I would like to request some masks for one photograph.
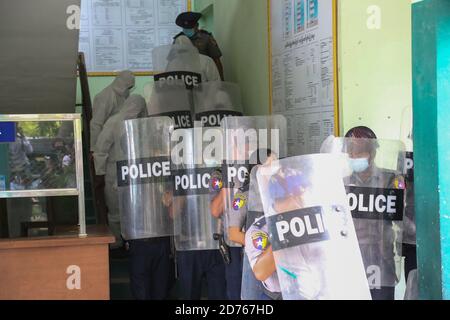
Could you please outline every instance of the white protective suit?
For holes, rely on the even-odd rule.
[[[104,125],[109,118],[119,112],[121,107],[130,94],[130,90],[135,84],[135,77],[131,71],[126,70],[119,73],[115,80],[107,87],[103,90],[94,98],[92,119],[90,123],[90,139],[91,151],[94,151],[95,146],[99,135],[102,130]]]
[[[199,53],[200,72],[202,77],[202,82],[217,81],[221,80],[219,72],[215,63],[213,59],[208,56]],[[187,47],[191,48],[197,52],[199,50],[193,45],[191,40],[186,36],[179,36],[175,41],[175,47],[179,46],[180,47]],[[174,60],[169,61],[168,67],[169,71],[176,71],[177,59],[176,54]]]
[[[185,36],[178,37],[173,45],[169,46],[160,47],[157,54],[154,54],[154,63],[156,68],[165,72],[184,71],[192,72],[201,74],[202,82],[221,81],[220,75],[216,65],[213,59],[205,55],[199,54],[198,49],[194,46],[189,38]],[[164,105],[161,105],[161,95],[154,94],[154,90],[150,96],[147,109],[150,115],[160,114],[167,111]],[[180,92],[178,86],[174,86],[174,96],[172,97],[174,101],[189,99],[189,93]],[[179,83],[181,81],[175,81]]]
[[[146,104],[144,98],[139,95],[131,95],[124,103],[119,113],[108,119],[104,126],[102,131],[99,135],[94,150],[94,160],[97,175],[105,175],[105,199],[108,210],[108,215],[109,225],[116,239],[115,247],[121,245],[120,216],[118,198],[118,192],[116,172],[116,168],[115,141],[115,134],[123,121],[132,119],[143,118],[147,116]]]

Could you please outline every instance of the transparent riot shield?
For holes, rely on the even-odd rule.
[[[233,83],[218,81],[212,81],[203,83],[193,90],[194,104],[195,120],[201,122],[201,125],[205,127],[219,127],[223,118],[230,116],[243,116],[243,110],[240,89],[237,84]]]
[[[275,161],[270,165],[260,167],[257,173],[257,178],[262,199],[270,241],[277,268],[277,274],[284,300],[363,300],[370,299],[370,293],[364,270],[364,267],[341,175],[335,168],[336,157],[332,155],[308,155]]]
[[[215,239],[215,235],[221,233],[220,228],[219,221],[212,217],[210,209],[210,195],[209,197],[211,175],[217,168],[211,163],[206,164],[202,157],[203,153],[202,132],[201,128],[195,129],[184,129],[176,130],[172,137],[172,146],[173,154],[172,170],[174,182],[173,189],[173,211],[175,231],[175,246],[178,251],[213,250],[219,248],[219,242]],[[220,130],[216,129],[210,129],[218,131],[216,132],[220,137]]]
[[[349,204],[352,214],[369,284],[372,289],[379,289],[383,287],[394,287],[399,282],[401,270],[403,219],[405,184],[403,174],[403,168],[405,161],[404,145],[401,141],[351,138],[334,138],[328,149],[340,157],[340,163],[347,167],[340,172],[345,172],[344,178]],[[322,148],[325,153],[327,148]]]
[[[282,116],[258,116],[256,117],[227,117],[222,120],[221,126],[223,134],[224,144],[224,149],[222,170],[223,182],[225,192],[223,222],[224,224],[224,234],[225,240],[229,246],[236,247],[240,247],[241,245],[229,239],[229,234],[230,228],[238,228],[242,229],[245,225],[245,220],[247,213],[247,209],[250,172],[252,166],[265,161],[265,150],[269,149],[275,153],[278,157],[284,157],[287,151],[286,140],[286,119]]]
[[[166,116],[171,118],[174,123],[175,129],[184,128],[193,128],[194,124],[192,117],[192,103],[188,91],[181,80],[177,80],[172,83],[164,82],[155,82],[153,90],[147,107],[149,116]]]
[[[406,286],[405,297],[404,295],[404,300],[419,300],[419,293],[418,274],[418,270],[414,268],[409,274]]]
[[[167,117],[156,117],[125,121],[117,129],[115,148],[117,156],[117,175],[122,235],[127,240],[170,236],[174,234],[173,220],[170,216],[170,209],[164,202],[166,195],[171,192],[172,188],[170,161],[170,136],[174,126],[173,121]]]
[[[403,243],[412,245],[416,245],[416,227],[415,216],[414,193],[414,165],[413,142],[413,121],[412,108],[409,107],[404,110],[402,117],[401,134],[401,139],[404,144],[406,149],[404,170],[406,189],[406,196],[404,220],[403,227],[404,225],[403,239]]]
[[[258,166],[253,167],[250,174],[249,193],[249,197],[247,205],[247,209],[246,224],[245,229],[248,230],[253,223],[258,219],[264,216],[264,211],[262,202],[259,190],[259,187],[257,179],[257,171],[260,165],[256,165]]]
[[[252,225],[254,223],[260,218],[264,216],[264,212],[259,190],[256,174],[259,166],[255,166],[251,171],[250,176],[250,183],[249,187],[246,222],[245,230],[248,231]],[[242,284],[241,287],[241,300],[259,300],[264,290],[261,281],[257,280],[251,267],[250,261],[246,255],[243,260]]]
[[[153,79],[157,82],[164,82],[170,84],[177,80],[181,80],[189,90],[199,85],[202,81],[202,71],[200,61],[200,55],[197,48],[191,44],[189,39],[189,43],[166,45],[154,48],[152,52],[154,70],[157,72]]]

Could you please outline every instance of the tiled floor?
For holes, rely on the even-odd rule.
[[[128,258],[120,259],[111,259],[110,266],[110,271],[111,283],[110,281],[111,299],[114,300],[129,300],[133,299],[131,293],[129,283],[128,262]],[[395,296],[396,300],[403,300],[404,295],[406,286],[404,274],[402,273],[401,279],[400,283],[396,286]],[[178,283],[176,283],[170,294],[170,299],[177,299],[178,295]],[[207,290],[203,290],[204,293]],[[402,269],[403,271],[403,264]]]

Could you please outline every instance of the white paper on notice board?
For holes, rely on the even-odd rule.
[[[288,125],[288,151],[290,156],[310,154],[319,152],[321,143],[334,132],[335,103],[334,84],[335,79],[334,70],[333,15],[333,0],[271,0],[272,85],[272,113],[285,115]]]
[[[153,72],[152,57],[152,51],[155,47],[172,43],[173,37],[182,30],[174,23],[178,14],[188,10],[188,0],[81,0],[81,14],[79,51],[84,52],[88,73],[106,73],[115,72],[127,69],[137,72]]]

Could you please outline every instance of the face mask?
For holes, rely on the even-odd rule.
[[[361,173],[365,171],[369,168],[369,160],[366,158],[360,158],[358,159],[349,159],[349,162],[350,166],[354,172],[359,173]]]
[[[191,38],[196,34],[195,29],[189,29],[183,28],[183,33],[189,38]]]

